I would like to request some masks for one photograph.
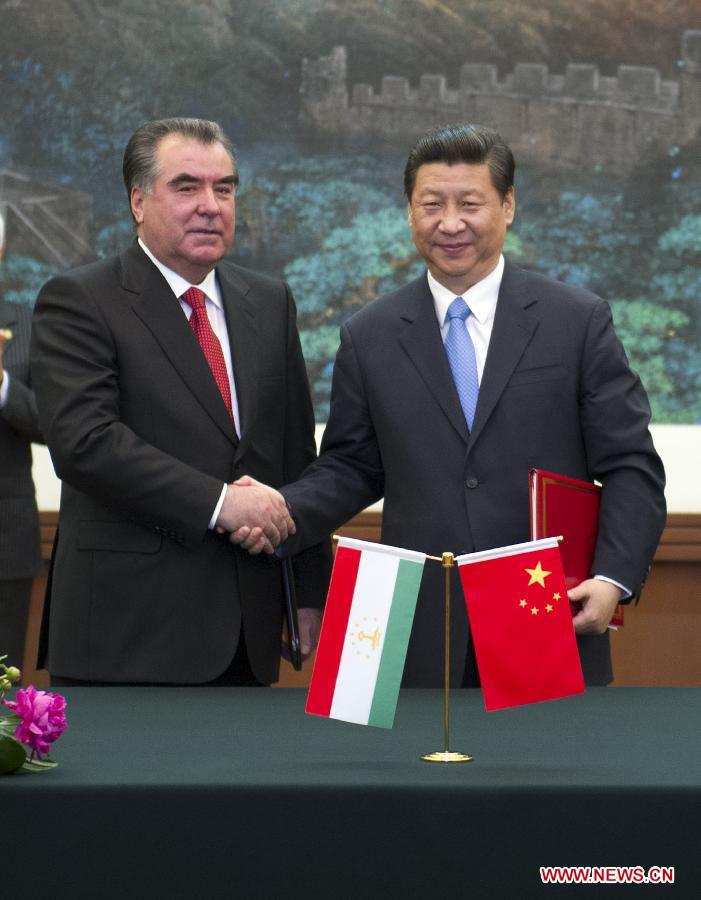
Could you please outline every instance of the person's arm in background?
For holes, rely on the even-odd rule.
[[[31,309],[17,304],[15,325],[12,331],[0,331],[0,416],[7,425],[28,441],[36,443],[45,443],[39,425],[39,420],[35,396],[29,378],[25,381],[11,374],[4,366],[5,350],[10,340],[24,345],[24,351],[28,357],[31,326]]]

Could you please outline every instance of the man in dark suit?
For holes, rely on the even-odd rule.
[[[298,528],[285,545],[293,549],[309,544],[383,496],[382,542],[439,555],[445,550],[459,554],[529,540],[528,469],[535,467],[603,483],[598,539],[591,577],[569,592],[582,605],[574,620],[585,678],[589,684],[606,684],[612,677],[607,627],[617,603],[639,594],[665,521],[664,472],[648,432],[650,406],[614,332],[608,305],[592,293],[546,279],[504,262],[501,250],[515,211],[512,151],[497,133],[467,124],[438,129],[417,141],[404,170],[409,224],[429,272],[409,285],[368,305],[343,326],[334,372],[331,406],[320,457],[299,481],[282,489]],[[406,662],[404,685],[442,685],[442,571],[438,565],[426,565]],[[452,684],[478,684],[464,603],[452,603]],[[254,536],[244,528],[231,538],[247,546]],[[462,595],[454,578],[454,596]]]
[[[43,442],[38,423],[38,416],[29,374],[29,345],[31,325],[31,308],[0,300],[0,655],[7,654],[6,663],[22,668],[26,630],[33,577],[39,573],[41,566],[39,520],[31,469],[32,465],[31,442]]]
[[[51,280],[41,291],[35,309],[32,360],[40,416],[57,473],[64,483],[44,624],[48,666],[55,682],[269,684],[278,677],[282,615],[281,571],[272,549],[293,527],[280,493],[250,478],[234,483],[244,471],[272,486],[296,478],[315,457],[314,419],[291,293],[284,283],[222,261],[234,236],[237,171],[232,146],[217,124],[195,119],[170,119],[147,123],[131,137],[124,155],[124,176],[138,240],[119,257],[83,267]],[[295,559],[303,653],[315,643],[328,575],[328,547],[322,541]],[[244,524],[260,528],[259,555],[249,556],[229,542],[225,534]]]

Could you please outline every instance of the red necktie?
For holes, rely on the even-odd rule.
[[[206,358],[230,416],[233,421],[233,414],[229,380],[223,353],[220,342],[210,324],[205,305],[205,294],[199,288],[190,287],[181,297],[192,309],[192,313],[189,319],[189,323],[195,334]]]

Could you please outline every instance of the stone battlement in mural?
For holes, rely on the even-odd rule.
[[[597,66],[589,64],[569,64],[563,74],[552,74],[544,64],[520,63],[501,81],[495,65],[468,62],[459,69],[456,87],[451,87],[445,74],[424,74],[415,88],[406,78],[393,75],[383,76],[379,93],[367,84],[347,85],[347,60],[345,47],[335,47],[329,56],[303,61],[300,116],[303,124],[313,132],[357,146],[377,143],[405,151],[421,133],[436,125],[468,120],[496,128],[512,146],[518,161],[560,168],[606,169],[623,175],[643,160],[695,139],[701,127],[701,30],[688,30],[683,34],[678,80],[663,80],[655,67],[619,66],[616,77],[602,77]]]

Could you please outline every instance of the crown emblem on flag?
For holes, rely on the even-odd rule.
[[[375,629],[371,632],[366,631],[370,626],[366,624],[361,625],[357,622],[354,628],[350,633],[350,641],[352,646],[356,648],[356,655],[362,655],[364,651],[377,651],[382,636],[377,625],[377,618],[374,618]],[[370,652],[365,652],[366,658],[370,659]],[[367,617],[363,617],[363,623],[367,623]]]

